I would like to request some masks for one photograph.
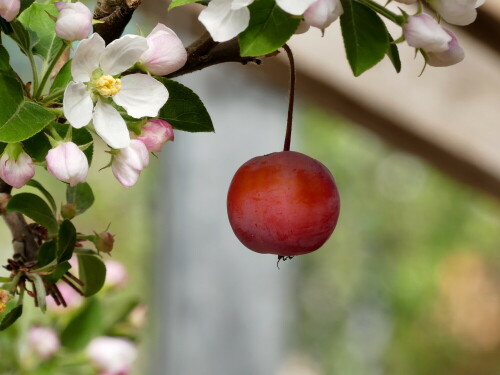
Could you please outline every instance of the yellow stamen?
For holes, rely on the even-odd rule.
[[[98,93],[103,96],[112,96],[117,94],[121,89],[121,79],[116,79],[109,75],[102,75],[96,82],[95,80],[94,86]]]

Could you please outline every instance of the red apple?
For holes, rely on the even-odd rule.
[[[326,167],[318,161],[301,153],[290,151],[283,151],[251,159],[240,167],[233,178],[228,192],[227,207],[230,224],[238,239],[247,247],[255,252],[276,254],[280,256],[294,256],[309,253],[321,247],[330,236],[335,228],[338,219],[340,206],[339,194],[332,175]]]

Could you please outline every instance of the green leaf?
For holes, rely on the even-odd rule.
[[[58,16],[58,12],[54,4],[47,4],[33,3],[30,7],[23,12],[18,18],[21,23],[28,29],[36,33],[39,39],[36,43],[33,44],[33,52],[41,57],[46,62],[51,60],[64,43],[64,41],[55,34],[55,22],[49,17],[48,13],[56,17]]]
[[[52,147],[47,137],[43,131],[22,142],[26,151],[36,162],[44,162],[48,152]],[[78,145],[85,145],[92,141],[92,136],[88,130],[84,128],[79,129],[73,129],[72,134],[73,142]],[[70,125],[65,125],[53,123],[52,125],[62,137],[64,137]],[[90,165],[92,161],[93,153],[93,144],[84,151]],[[45,133],[49,134],[49,130]]]
[[[70,269],[71,269],[71,264],[68,262],[64,262],[59,264],[55,267],[55,271],[51,273],[48,275],[43,276],[43,278],[46,282],[55,283]]]
[[[22,305],[18,305],[8,312],[3,318],[0,323],[0,331],[2,331],[6,329],[16,322],[17,319],[22,315],[23,309],[23,305],[21,304]]]
[[[0,98],[2,98],[2,104],[0,107],[0,142],[12,143],[22,141],[34,135],[39,132],[55,119],[55,115],[41,106],[25,98],[21,84],[11,72],[0,71]]]
[[[8,35],[17,43],[20,48],[25,54],[29,53],[32,49],[34,45],[38,42],[38,38],[36,34],[30,30],[27,30],[23,24],[19,20],[15,20],[10,23],[13,29],[13,33]]]
[[[389,38],[389,44],[387,52],[387,55],[391,61],[397,73],[400,73],[401,69],[401,62],[398,48],[396,43],[394,43],[394,40],[387,30],[388,40]]]
[[[105,279],[106,275],[106,268],[104,264],[98,257],[90,255],[83,255],[79,254],[78,256],[79,271],[79,275],[80,279],[84,284],[83,291],[86,298],[95,294],[101,289],[104,284]]]
[[[176,7],[192,3],[198,2],[200,0],[172,0],[172,2],[170,4],[168,9],[170,10]]]
[[[10,200],[7,206],[7,212],[20,212],[41,225],[46,227],[49,233],[53,235],[58,233],[58,223],[52,211],[44,200],[36,195],[29,193],[21,193],[13,196]]]
[[[38,251],[38,261],[37,265],[38,269],[40,269],[52,263],[56,264],[57,248],[57,243],[54,241],[49,241],[42,244]]]
[[[242,56],[262,56],[273,52],[285,44],[288,40],[295,32],[300,22],[300,18],[291,16],[276,5],[275,0],[261,0],[253,2],[249,7],[250,11],[250,22],[248,28],[239,35],[240,52]]]
[[[10,58],[8,53],[6,49],[0,43],[0,70],[3,71],[11,71],[12,69],[10,65]]]
[[[68,260],[72,257],[76,242],[77,236],[76,230],[73,224],[68,220],[64,220],[60,225],[59,229],[58,244],[57,256],[58,262],[63,262]]]
[[[53,82],[50,89],[50,92],[52,92],[64,89],[72,79],[71,68],[72,60],[68,60],[58,73]]]
[[[102,307],[98,299],[93,298],[88,300],[87,302],[79,311],[63,330],[61,334],[61,342],[63,346],[71,350],[76,351],[83,349],[93,338],[100,334],[102,323]]]
[[[38,304],[38,306],[44,313],[46,310],[46,291],[44,283],[40,275],[39,275],[35,273],[28,273],[28,278],[33,281],[33,284],[35,288],[36,294],[36,300]]]
[[[200,98],[190,89],[183,85],[175,81],[164,78],[158,77],[156,78],[165,85],[169,92],[169,98],[166,104],[160,111],[159,118],[168,122],[176,129],[191,132],[213,132],[214,130],[211,118]]]
[[[363,5],[353,0],[342,0],[344,12],[340,19],[343,38],[348,61],[355,76],[358,76],[378,63],[387,53],[389,41],[385,25],[377,13]]]
[[[54,199],[48,190],[45,189],[42,184],[37,181],[33,179],[29,181],[28,181],[26,185],[33,187],[37,189],[44,195],[51,207],[54,214],[56,213],[57,209],[57,207]]]
[[[78,183],[75,187],[67,186],[66,195],[67,203],[77,203],[77,215],[81,214],[91,207],[94,202],[94,196],[91,188],[88,183]]]

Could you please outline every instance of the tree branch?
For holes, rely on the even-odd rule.
[[[222,43],[214,42],[208,33],[205,33],[188,47],[186,49],[188,57],[186,64],[181,69],[166,76],[168,78],[173,78],[197,71],[213,65],[228,62],[236,62],[245,65],[248,63],[262,64],[262,57],[240,57],[240,50],[237,38]]]
[[[6,207],[11,197],[10,192],[11,194],[12,187],[0,179],[0,214],[12,233],[14,253],[14,260],[20,258],[26,262],[32,261],[37,259],[38,247],[33,234],[31,231],[22,214],[18,212],[6,212]]]
[[[142,0],[98,0],[94,10],[94,19],[103,22],[94,25],[94,31],[100,34],[107,44],[120,37],[131,18],[135,10],[140,5]]]

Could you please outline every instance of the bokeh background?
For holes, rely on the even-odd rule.
[[[387,60],[361,78],[354,78],[349,71],[336,24],[322,40],[318,30],[294,37],[291,46],[296,51],[299,74],[298,99],[292,148],[320,160],[333,172],[340,191],[342,207],[339,223],[331,239],[317,252],[282,263],[277,270],[275,257],[253,253],[242,246],[233,235],[226,217],[225,199],[230,180],[237,168],[251,157],[281,150],[285,127],[287,99],[287,61],[269,58],[262,67],[217,66],[179,80],[199,94],[213,118],[216,134],[189,134],[179,132],[132,189],[124,189],[114,180],[110,170],[97,171],[108,162],[103,146],[97,150],[89,181],[96,195],[96,205],[77,222],[79,230],[102,232],[108,225],[117,238],[112,258],[127,266],[127,282],[109,285],[100,298],[103,320],[110,322],[102,334],[134,338],[141,349],[134,373],[181,375],[201,374],[352,375],[492,375],[500,372],[500,230],[500,154],[498,150],[500,120],[496,109],[500,101],[498,48],[472,28],[462,29],[460,36],[468,54],[465,62],[449,69],[428,69],[418,78],[424,61],[413,58],[413,50],[402,47],[403,72],[397,75]],[[64,367],[53,367],[30,352],[26,339],[32,325],[49,326],[59,330],[82,306],[67,313],[51,312],[45,316],[35,310],[0,337],[0,369],[6,374],[95,374],[83,350],[76,353],[62,347],[59,358],[73,352]],[[197,6],[171,12],[166,18],[166,2],[145,0],[142,11],[135,15],[128,31],[147,33],[159,20],[176,29],[186,45],[202,32],[196,21]],[[476,28],[498,27],[494,5],[481,12]],[[62,203],[65,188],[39,169],[36,178],[53,188]],[[9,234],[1,227],[0,247],[3,260],[11,253]],[[129,314],[133,307],[147,305],[148,318],[134,321]],[[22,71],[23,57],[17,55],[16,62]]]

